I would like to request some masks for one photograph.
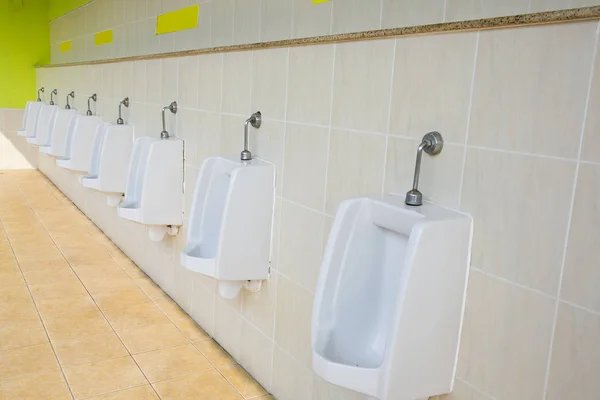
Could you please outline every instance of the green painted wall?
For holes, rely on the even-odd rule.
[[[93,0],[49,0],[50,5],[49,8],[49,17],[51,21],[59,17],[92,1]],[[132,0],[119,0],[122,1],[134,1]]]
[[[36,92],[36,75],[35,64],[49,63],[50,57],[48,8],[49,0],[0,0],[0,52],[2,56],[0,60],[0,108],[24,108],[28,100],[35,100]]]

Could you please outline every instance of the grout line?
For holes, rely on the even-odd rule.
[[[486,397],[490,400],[495,400],[497,399],[493,396],[480,389],[471,383],[467,381],[460,378],[454,378],[469,387],[478,393]]]
[[[458,206],[458,210],[462,209],[462,196],[464,184],[466,164],[468,145],[470,130],[471,118],[473,102],[475,83],[476,74],[477,66],[477,60],[479,48],[480,33],[476,33],[475,46],[473,61],[473,70],[471,80],[471,87],[469,99],[468,112],[466,124],[466,129],[464,143],[465,148],[464,149],[463,159],[461,171],[461,177],[459,189]]]
[[[506,278],[499,276],[484,270],[478,268],[471,265],[471,271],[476,271],[487,276],[503,282],[509,284],[511,284],[522,289],[524,289],[544,297],[551,300],[557,300],[557,297],[544,292],[524,285],[510,280]]]
[[[599,43],[600,23],[598,23],[595,34],[594,48],[590,68],[590,74],[588,82],[588,89],[586,97],[586,103],[582,120],[577,160],[578,160],[575,170],[573,185],[571,191],[570,208],[567,223],[567,231],[565,235],[565,240],[559,278],[557,294],[557,299],[554,312],[553,325],[550,342],[546,372],[544,385],[543,400],[547,398],[548,394],[550,374],[551,370],[553,349],[557,326],[560,297],[562,293],[564,273],[568,248],[569,239],[571,231],[577,185],[579,177],[579,172],[581,156],[583,149],[583,145],[589,107],[594,76],[594,69],[596,62]]]
[[[330,156],[332,133],[333,108],[335,85],[334,86],[335,80],[336,58],[337,56],[338,48],[337,44],[333,46],[332,68],[331,72],[330,95],[329,105],[330,111],[329,118],[329,122],[327,127],[328,131],[325,169],[324,174],[325,178],[324,181],[323,196],[322,211],[318,211],[314,209],[311,210],[319,212],[319,214],[326,212],[327,208],[327,189],[329,182],[329,172]]]

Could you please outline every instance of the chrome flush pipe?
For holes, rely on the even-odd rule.
[[[167,139],[171,136],[170,135],[166,128],[166,121],[165,112],[168,110],[172,112],[170,113],[177,114],[178,108],[177,103],[178,102],[174,101],[173,102],[166,106],[162,108],[162,130],[160,135],[161,139]]]
[[[127,96],[126,98],[122,100],[119,104],[118,109],[118,116],[117,123],[118,125],[122,125],[124,124],[124,120],[122,118],[122,110],[121,108],[122,106],[129,107],[129,99]]]
[[[69,103],[69,97],[73,98],[73,99],[75,98],[75,94],[74,91],[71,91],[66,97],[66,104],[65,109],[71,109],[71,107]]]
[[[413,186],[411,190],[406,193],[405,203],[410,206],[422,206],[422,194],[418,189],[422,156],[423,151],[430,155],[437,155],[443,150],[443,139],[440,133],[435,131],[426,134],[423,138],[418,148],[417,152],[415,169],[413,181]]]
[[[97,95],[95,92],[92,96],[88,97],[87,102],[88,110],[87,108],[86,115],[88,116],[92,116],[93,114],[91,110],[90,100],[93,100],[95,103],[97,100]]]
[[[241,154],[241,161],[248,161],[252,160],[252,155],[249,149],[249,133],[248,131],[249,125],[257,129],[261,127],[262,121],[262,115],[260,111],[257,111],[250,116],[245,122],[244,127],[244,148]]]
[[[57,95],[57,89],[53,89],[55,90],[52,90],[50,95],[51,99],[49,104],[51,105],[55,105],[53,98],[53,95]]]
[[[41,99],[40,92],[43,93],[44,93],[45,90],[44,87],[40,87],[42,88],[38,89],[37,94],[37,102],[41,102],[42,101]]]

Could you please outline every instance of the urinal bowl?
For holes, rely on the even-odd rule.
[[[121,218],[137,222],[149,226],[149,235],[152,240],[159,241],[166,234],[177,234],[177,226],[182,226],[183,220],[183,140],[176,138],[163,140],[149,137],[143,137],[136,140],[134,144],[131,160],[128,167],[127,182],[124,199],[118,208],[118,214]]]
[[[97,116],[90,116],[78,115],[73,128],[69,130],[65,145],[66,153],[64,157],[57,159],[57,165],[63,168],[79,172],[87,172],[89,167],[93,140],[97,130],[102,124],[101,118]]]
[[[180,255],[180,262],[185,268],[217,279],[221,296],[227,298],[236,297],[242,287],[246,286],[248,281],[257,282],[268,278],[269,270],[271,235],[275,189],[275,165],[256,159],[249,162],[214,157],[205,160],[201,169],[194,194],[186,244]]]
[[[323,260],[314,304],[312,334],[314,371],[328,382],[384,400],[413,400],[450,392],[454,378],[468,271],[472,222],[469,216],[429,204],[417,208],[406,206],[400,198],[389,197],[383,200],[367,199],[347,200],[340,205]]]
[[[36,138],[40,148],[40,152],[47,154],[51,148],[52,139],[55,135],[58,136],[65,135],[68,131],[72,121],[76,116],[78,112],[74,109],[57,109],[55,113],[49,130],[42,132],[47,135],[40,135]]]
[[[81,182],[84,187],[93,189],[107,193],[107,204],[113,207],[117,206],[121,200],[126,189],[127,179],[127,174],[133,146],[133,126],[129,125],[121,125],[103,124],[101,128],[96,131],[92,146],[92,153],[88,170],[88,175],[84,176]]]
[[[35,129],[33,136],[28,136],[26,141],[30,144],[38,146],[43,143],[45,144],[51,128],[54,122],[59,107],[55,105],[51,105],[43,104],[39,112]]]
[[[23,128],[17,131],[18,135],[23,137],[34,136],[37,123],[38,116],[41,109],[44,103],[40,102],[27,102],[26,108],[23,119]]]

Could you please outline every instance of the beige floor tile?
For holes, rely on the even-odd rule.
[[[110,332],[104,334],[87,336],[65,341],[57,341],[53,343],[57,355],[60,363],[64,366],[74,366],[127,356],[128,352],[114,332]]]
[[[235,360],[222,348],[219,344],[212,340],[208,341],[196,342],[194,344],[198,349],[211,363],[217,367],[227,366],[229,365],[236,364]]]
[[[220,367],[219,370],[224,377],[246,398],[252,398],[267,394],[266,390],[257,382],[239,365],[232,365],[228,366]]]
[[[72,397],[60,370],[56,369],[25,376],[0,382],[0,400],[70,400]]]
[[[0,306],[5,304],[17,302],[30,301],[31,297],[28,288],[25,286],[8,286],[6,287],[0,287]]]
[[[86,265],[88,264],[75,265],[71,266],[76,273],[82,280],[96,278],[103,278],[109,276],[119,277],[123,276],[123,272],[121,268],[115,263],[105,263],[107,264],[95,265]]]
[[[77,296],[83,296],[87,293],[83,285],[77,280],[71,280],[67,281],[40,285],[30,285],[31,292],[35,300],[43,300],[54,299]]]
[[[104,310],[124,308],[138,304],[151,302],[150,298],[142,291],[138,287],[131,289],[119,290],[104,292],[93,294],[93,298],[101,309]]]
[[[107,333],[112,331],[111,327],[100,312],[97,310],[83,314],[64,316],[56,318],[44,319],[45,326],[52,341],[60,341],[78,338],[83,336]]]
[[[131,357],[127,356],[122,358],[112,359],[74,367],[65,367],[64,370],[68,383],[76,399],[81,399],[93,396],[117,391],[147,384],[147,381]]]
[[[160,287],[155,284],[150,278],[142,278],[136,280],[136,284],[153,300],[159,300],[170,299],[170,297],[160,289]]]
[[[117,331],[117,333],[129,351],[133,354],[135,354],[189,343],[188,339],[169,321],[156,325],[149,325],[128,330],[121,331]]]
[[[215,370],[214,370],[186,376],[154,384],[153,385],[163,400],[239,400],[243,399],[229,383]]]
[[[91,297],[87,294],[81,296],[67,297],[55,299],[41,300],[36,300],[36,305],[42,318],[46,319],[55,318],[72,315],[85,314],[99,310]]]
[[[39,270],[56,270],[62,268],[70,268],[68,263],[63,259],[58,260],[54,259],[53,260],[31,261],[19,260],[18,264],[24,272],[28,271]]]
[[[9,323],[16,323],[30,321],[35,321],[40,320],[32,300],[28,299],[23,301],[16,301],[6,302],[0,301],[0,324]]]
[[[211,340],[210,336],[199,326],[195,322],[190,316],[183,319],[174,320],[175,325],[193,342]]]
[[[82,280],[87,290],[92,294],[103,293],[103,292],[123,290],[132,290],[138,288],[132,279],[125,273],[121,271],[123,277],[111,277],[113,276],[98,278],[83,278]]]
[[[44,285],[57,283],[70,282],[77,282],[79,281],[77,277],[70,268],[60,268],[55,270],[49,269],[38,270],[28,271],[24,273],[26,281],[28,285]]]
[[[177,303],[170,299],[166,299],[162,300],[155,301],[159,307],[172,321],[183,320],[189,318],[188,314],[182,309],[181,309]]]
[[[105,315],[114,329],[117,330],[126,330],[147,325],[151,325],[163,323],[168,321],[168,319],[158,307],[152,303],[144,303],[124,308],[105,311]]]
[[[25,282],[21,274],[16,266],[13,268],[0,269],[0,287],[19,286],[24,286]]]
[[[59,366],[49,343],[0,352],[0,380],[5,380],[21,376],[59,368]]]
[[[0,324],[0,351],[19,348],[28,346],[32,346],[48,342],[48,339],[42,323],[38,320],[34,320],[29,322],[13,323],[12,322]]]
[[[138,387],[117,392],[93,397],[88,400],[160,400],[150,385],[146,385],[144,386]]]
[[[213,367],[193,345],[190,344],[181,346],[167,348],[139,354],[133,356],[135,360],[149,381],[153,383],[207,370],[213,369]]]

